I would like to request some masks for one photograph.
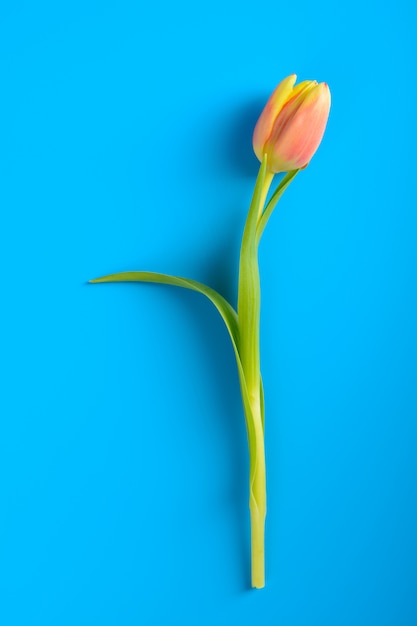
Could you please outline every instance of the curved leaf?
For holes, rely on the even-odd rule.
[[[226,299],[213,289],[195,280],[183,278],[155,272],[136,271],[124,272],[109,275],[88,281],[92,283],[125,282],[144,282],[165,284],[189,289],[200,293],[206,296],[214,305],[219,312],[224,321],[232,339],[238,350],[239,340],[239,332],[236,312]]]
[[[252,486],[256,464],[257,435],[254,425],[254,420],[239,350],[239,326],[236,312],[226,299],[213,289],[200,282],[190,279],[152,272],[133,271],[113,274],[88,281],[92,283],[129,282],[145,282],[165,284],[190,289],[206,296],[218,310],[225,324],[230,336],[235,354],[237,364],[245,417],[249,445],[250,463],[250,497],[253,498]]]
[[[300,170],[297,170],[293,170],[287,173],[281,181],[278,186],[268,203],[265,209],[258,222],[256,234],[256,242],[258,246],[266,225],[274,209],[280,198],[284,192]]]
[[[259,343],[260,295],[260,282],[258,262],[256,234],[259,217],[262,213],[266,195],[273,176],[267,169],[267,155],[264,155],[259,171],[243,234],[240,254],[238,296],[238,313],[241,336],[241,359],[245,374],[246,380],[251,390],[259,387],[260,362]]]
[[[260,384],[260,403],[261,415],[262,427],[264,430],[264,421],[265,409],[264,390],[262,378],[262,376],[261,375]]]

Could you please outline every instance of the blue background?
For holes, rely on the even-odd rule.
[[[129,625],[276,626],[409,626],[417,624],[417,344],[416,71],[415,16],[411,1],[381,2],[210,2],[15,2],[0,4],[1,322],[0,521],[0,622],[5,626]],[[262,305],[262,361],[266,396],[268,487],[267,588],[259,592],[249,590],[248,460],[245,429],[233,354],[225,328],[213,307],[199,295],[167,287],[143,285],[86,285],[87,279],[114,271],[144,269],[174,273],[206,282],[235,302],[239,243],[258,165],[250,147],[253,125],[275,83],[294,71],[302,79],[328,81],[334,100],[325,139],[307,170],[300,174],[271,220],[261,245]]]

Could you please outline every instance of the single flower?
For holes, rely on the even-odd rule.
[[[253,138],[253,146],[256,155],[261,162],[263,157],[267,154],[268,169],[273,173],[286,172],[306,167],[317,149],[323,137],[329,114],[331,98],[329,89],[326,83],[319,84],[315,81],[304,81],[295,86],[296,75],[292,74],[280,83],[272,94],[263,111],[255,127]]]
[[[150,282],[170,285],[192,290],[206,296],[219,312],[229,333],[236,359],[247,429],[249,448],[249,501],[251,527],[252,587],[261,588],[265,586],[265,527],[266,505],[266,473],[264,431],[264,394],[260,366],[260,311],[261,295],[258,259],[258,248],[263,231],[279,199],[300,170],[307,165],[320,144],[328,118],[330,106],[330,93],[326,84],[308,80],[295,86],[296,75],[292,75],[282,81],[272,95],[259,119],[254,132],[253,143],[255,152],[261,163],[244,230],[240,254],[237,310],[222,296],[212,288],[192,279],[151,272],[125,272],[106,276],[90,281],[94,283],[113,282]],[[280,181],[268,201],[267,197],[275,174],[279,172],[288,172]]]

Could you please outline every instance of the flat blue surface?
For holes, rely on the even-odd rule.
[[[408,626],[417,625],[417,394],[416,17],[413,2],[263,2],[162,0],[158,3],[88,1],[57,2],[8,0],[0,5],[0,175],[1,237],[0,560],[0,623],[4,626]],[[290,73],[330,84],[334,101],[326,134],[318,153],[284,197],[265,234],[260,255],[262,282],[262,364],[266,395],[266,438],[268,471],[267,588],[260,592],[249,590],[248,460],[245,429],[233,354],[226,332],[214,308],[199,295],[166,287],[142,285],[86,285],[87,279],[114,271],[144,269],[174,273],[206,282],[235,302],[239,243],[258,165],[251,148],[251,133],[264,102],[278,81]]]

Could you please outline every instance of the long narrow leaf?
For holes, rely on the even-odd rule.
[[[239,273],[238,306],[239,325],[241,332],[241,358],[248,386],[259,385],[260,366],[259,343],[260,290],[260,282],[257,258],[256,231],[260,213],[263,208],[262,204],[265,188],[265,183],[267,175],[269,180],[273,179],[267,171],[267,157],[264,155],[258,175],[253,196],[243,234],[240,256]]]
[[[214,305],[221,315],[232,338],[238,348],[239,342],[239,332],[236,312],[226,299],[213,289],[195,280],[183,278],[155,272],[134,271],[130,272],[123,272],[109,275],[88,281],[92,283],[127,282],[144,282],[165,284],[189,289],[200,293],[206,296]]]
[[[232,306],[217,292],[213,289],[200,282],[190,279],[152,272],[144,272],[135,271],[131,272],[123,272],[109,275],[88,281],[92,283],[129,282],[144,282],[164,284],[185,288],[198,292],[205,296],[209,299],[219,312],[225,324],[230,336],[236,359],[239,377],[249,444],[249,450],[251,461],[251,468],[256,466],[256,458],[257,436],[254,427],[254,422],[244,373],[240,357],[239,340],[239,329],[237,315]],[[250,482],[251,498],[253,498],[252,490],[253,476],[253,472],[251,472]]]
[[[262,376],[261,375],[260,384],[260,403],[261,415],[262,427],[264,430],[264,421],[265,409],[264,390],[262,378]]]
[[[256,233],[256,242],[258,246],[266,225],[281,196],[290,184],[300,170],[292,170],[286,174],[286,176],[282,179],[274,193],[268,203],[262,215],[259,220]]]

